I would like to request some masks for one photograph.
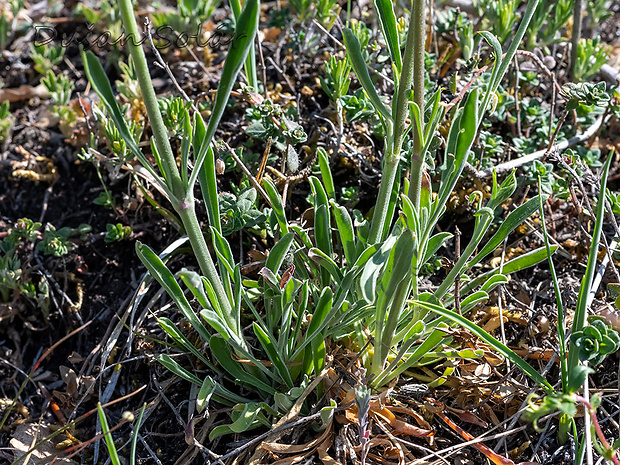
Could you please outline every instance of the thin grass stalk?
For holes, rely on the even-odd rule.
[[[604,221],[605,207],[605,194],[607,182],[612,156],[609,156],[604,166],[601,177],[600,195],[599,196],[596,209],[596,218],[585,275],[582,279],[580,288],[572,326],[572,332],[581,331],[586,324],[588,309],[588,298],[596,270],[597,254]],[[568,371],[570,375],[579,364],[579,350],[573,341],[571,340],[568,353]]]
[[[151,80],[147,62],[143,49],[136,40],[138,36],[138,29],[131,0],[119,0],[119,5],[124,26],[128,35],[128,46],[135,65],[136,73],[152,130],[157,150],[161,159],[161,165],[168,185],[173,195],[171,202],[181,219],[191,244],[202,273],[207,277],[212,285],[224,312],[228,314],[232,314],[232,309],[210,254],[203,234],[195,212],[195,204],[193,196],[193,185],[185,185],[182,180],[167,136],[167,132],[158,106],[157,99]]]
[[[575,81],[575,74],[578,58],[578,48],[582,30],[582,20],[583,0],[574,0],[573,15],[573,24],[571,42],[571,57],[570,78]]]
[[[543,206],[543,197],[539,195],[539,207],[544,241],[547,252],[549,265],[556,296],[556,300],[558,320],[557,329],[559,344],[562,392],[568,392],[568,376],[566,340],[565,329],[564,310],[559,283],[553,261],[550,243],[548,239],[548,235]],[[539,192],[542,192],[541,181],[539,176],[538,182],[539,188]]]

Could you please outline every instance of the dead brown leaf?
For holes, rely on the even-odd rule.
[[[23,85],[17,88],[6,88],[0,89],[0,102],[6,101],[13,102],[17,102],[30,99],[34,97],[45,98],[49,96],[47,89],[41,84],[35,87],[28,85]]]

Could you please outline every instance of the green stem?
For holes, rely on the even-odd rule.
[[[414,0],[405,49],[402,72],[397,87],[395,99],[393,103],[394,123],[388,122],[383,172],[378,198],[373,215],[369,243],[373,244],[379,241],[383,232],[393,186],[398,171],[400,154],[405,133],[406,119],[408,115],[409,93],[413,82],[416,102],[420,106],[422,114],[424,110],[424,28],[424,0]],[[419,153],[422,142],[418,140],[417,144]],[[416,131],[414,131],[414,143],[418,139]],[[419,191],[416,195],[419,204]],[[421,173],[417,176],[421,177]]]
[[[380,182],[378,198],[374,209],[368,243],[373,244],[379,242],[383,233],[388,209],[388,205],[392,194],[392,189],[396,176],[399,170],[399,156],[394,154],[393,143],[390,134],[386,138],[386,147],[382,177]]]
[[[195,204],[192,192],[193,186],[184,184],[181,178],[172,149],[169,142],[166,129],[158,106],[157,99],[150,76],[147,62],[143,49],[138,43],[139,34],[131,0],[119,0],[119,5],[123,22],[128,35],[128,46],[135,65],[136,73],[152,130],[156,148],[160,157],[162,169],[168,186],[173,195],[170,200],[180,217],[199,265],[202,273],[208,278],[215,292],[225,314],[232,317],[232,309],[210,254],[201,228],[195,213]]]
[[[422,0],[414,0],[412,15],[412,23],[409,29],[414,31],[413,56],[413,79],[414,101],[418,106],[420,110],[420,121],[411,123],[419,125],[420,131],[413,130],[413,151],[411,161],[409,196],[417,211],[420,206],[420,195],[421,191],[424,162],[422,158],[422,142],[419,137],[419,134],[424,134],[424,114],[425,102],[424,95],[425,91],[424,82],[424,62],[425,40],[426,31],[424,1]]]
[[[565,323],[564,314],[564,310],[559,283],[554,265],[550,244],[548,237],[543,205],[543,197],[539,195],[539,210],[545,246],[547,251],[548,260],[556,297],[557,312],[558,314],[557,333],[559,342],[559,352],[561,372],[561,377],[562,391],[567,393],[569,388],[568,383],[568,372],[567,361]],[[538,179],[539,192],[542,192],[541,180],[540,175]]]
[[[578,47],[581,36],[582,22],[582,18],[583,0],[574,0],[573,19],[573,24],[571,42],[571,65],[570,76],[572,80],[575,80],[575,74],[578,58]]]
[[[124,26],[127,32],[127,45],[133,59],[140,88],[151,126],[156,147],[160,157],[167,185],[173,193],[177,200],[182,199],[185,191],[172,149],[167,137],[167,132],[158,106],[157,99],[150,76],[147,61],[139,39],[139,33],[131,0],[119,0],[119,5]]]
[[[186,230],[191,246],[202,272],[209,280],[214,289],[228,323],[231,328],[237,328],[237,320],[232,313],[233,311],[210,254],[200,225],[195,210],[193,197],[186,208],[177,210],[180,217]]]

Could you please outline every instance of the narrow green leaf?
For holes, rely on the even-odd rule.
[[[107,419],[100,402],[98,402],[97,407],[98,413],[102,428],[106,445],[110,456],[110,460],[113,465],[120,465],[120,461],[116,447],[108,424]]]
[[[332,288],[326,287],[322,291],[319,300],[313,313],[310,324],[306,333],[307,337],[313,338],[319,336],[314,334],[317,332],[332,308],[333,298]]]
[[[446,232],[440,232],[431,237],[428,242],[426,246],[426,250],[423,258],[420,262],[420,266],[424,264],[445,244],[445,242],[454,236],[450,233]]]
[[[317,149],[319,165],[324,186],[328,197],[331,199],[335,200],[335,192],[334,183],[329,162],[329,158],[326,151],[321,147]]]
[[[468,262],[467,267],[468,268],[478,263],[501,244],[515,228],[519,226],[536,211],[538,210],[538,196],[536,196],[521,205],[511,212],[505,220],[501,224],[498,230],[493,236],[470,262]],[[545,199],[549,196],[544,195]]]
[[[165,354],[160,354],[157,360],[167,369],[181,378],[186,380],[199,386],[202,384],[201,380],[197,377],[182,367],[174,360],[169,356]]]
[[[227,341],[231,339],[234,336],[230,333],[235,329],[233,328],[229,328],[225,322],[222,317],[212,310],[204,308],[206,309],[201,310],[200,315],[219,335]]]
[[[138,438],[138,433],[140,428],[142,424],[142,420],[146,409],[147,403],[145,402],[142,407],[138,418],[133,428],[132,439],[131,443],[130,456],[130,465],[135,465],[136,463],[137,444]]]
[[[575,313],[573,319],[572,332],[574,333],[583,329],[586,323],[589,303],[588,302],[588,297],[590,293],[596,270],[599,244],[605,217],[605,194],[607,187],[607,179],[613,157],[613,153],[608,156],[601,175],[601,181],[600,192],[596,208],[596,220],[592,236],[592,240],[585,274],[581,282]],[[569,346],[568,363],[569,378],[576,368],[579,363],[579,351],[572,339]]]
[[[416,301],[415,304],[434,312],[462,326],[469,331],[477,336],[518,367],[533,380],[542,386],[547,392],[554,392],[553,387],[544,379],[540,373],[508,347],[496,339],[477,325],[457,313],[436,305],[421,301]]]
[[[289,229],[284,210],[281,197],[276,187],[271,180],[265,177],[263,180],[263,186],[268,197],[271,205],[276,216],[280,229],[282,235],[289,233]]]
[[[189,155],[190,149],[192,142],[192,136],[193,134],[191,121],[188,110],[184,108],[183,113],[183,122],[184,128],[183,135],[181,143],[181,161],[180,166],[181,170],[182,180],[184,183],[188,183],[188,177]]]
[[[277,345],[267,333],[255,322],[253,322],[253,329],[256,336],[268,357],[273,364],[282,379],[290,389],[294,386],[290,371],[283,361],[282,357],[278,352],[276,347]]]
[[[481,291],[484,291],[488,293],[492,290],[499,285],[503,284],[507,284],[509,281],[506,275],[502,274],[497,274],[490,277],[481,287]]]
[[[368,72],[359,41],[352,31],[348,28],[343,28],[343,37],[350,61],[360,83],[375,109],[385,118],[392,121],[392,116],[381,100],[377,92]]]
[[[204,285],[200,275],[193,271],[184,268],[177,273],[182,280],[186,286],[198,301],[202,308],[209,308],[208,296],[205,291]]]
[[[236,433],[239,434],[259,426],[260,423],[255,422],[259,415],[262,407],[260,403],[246,403],[234,407],[240,407],[242,409],[239,416],[232,424],[226,425],[219,425],[212,429],[209,435],[209,442],[223,435]]]
[[[343,207],[337,204],[333,201],[331,201],[332,210],[333,212],[344,253],[346,261],[348,266],[352,266],[355,262],[357,258],[355,239],[355,234],[352,220],[346,208]]]
[[[168,294],[173,300],[185,318],[198,333],[204,341],[208,341],[210,336],[206,329],[191,307],[178,283],[170,271],[160,258],[146,245],[138,241],[136,244],[136,253],[149,272],[166,290]]]
[[[512,259],[504,264],[502,268],[497,268],[480,275],[471,281],[464,283],[461,288],[461,292],[464,296],[478,286],[482,285],[486,280],[501,273],[507,275],[533,266],[547,259],[547,251],[544,246]],[[551,246],[551,252],[554,253],[558,248],[558,246]],[[454,300],[451,298],[447,300],[447,304],[451,303]]]
[[[314,222],[315,238],[317,247],[330,257],[333,255],[333,249],[331,229],[331,218],[329,210],[328,196],[319,180],[312,175],[309,180],[314,196]]]
[[[127,145],[140,162],[156,180],[160,186],[169,195],[170,193],[163,179],[155,171],[140,149],[125,121],[125,118],[121,111],[120,107],[114,98],[114,94],[109,80],[97,57],[90,51],[82,52],[82,59],[87,77],[91,85],[105,106],[120,134]]]
[[[212,145],[206,145],[206,127],[201,115],[197,112],[194,116],[194,123],[193,150],[195,154],[206,150],[206,155],[202,167],[199,172],[198,179],[203,199],[205,203],[209,225],[221,233],[222,232],[221,219],[220,215],[215,164],[215,154]]]
[[[399,75],[402,71],[402,62],[399,41],[399,36],[396,23],[396,18],[394,12],[392,0],[374,0],[374,4],[378,17],[380,21],[381,29],[393,63],[396,67]]]
[[[229,242],[214,228],[212,226],[211,230],[213,237],[213,244],[218,258],[222,263],[231,279],[233,277],[234,273],[235,262]]]
[[[196,403],[198,413],[201,413],[207,406],[216,388],[216,384],[214,380],[210,376],[206,376],[200,388],[199,392],[197,396]]]
[[[480,290],[466,297],[461,303],[461,312],[464,314],[468,312],[474,308],[478,305],[487,301],[489,297],[488,293],[482,290]]]
[[[333,259],[319,249],[315,248],[311,248],[308,253],[309,258],[314,261],[327,271],[333,278],[333,282],[338,283],[343,279],[343,275],[338,266],[333,260]]]
[[[517,187],[515,172],[514,168],[511,173],[506,178],[498,188],[497,185],[497,176],[494,170],[492,176],[493,186],[491,198],[486,206],[493,210],[500,205],[512,195]]]
[[[275,274],[278,274],[281,266],[285,258],[289,251],[294,239],[294,232],[290,232],[282,236],[279,240],[270,251],[266,261],[265,266],[267,268]]]
[[[260,0],[246,0],[243,9],[236,22],[235,29],[235,35],[227,54],[222,73],[204,138],[202,150],[194,154],[195,164],[189,183],[190,187],[194,185],[207,153],[207,149],[210,145],[223,114],[238,74],[253,44],[258,29],[260,9]]]
[[[231,355],[231,347],[225,340],[219,337],[212,337],[210,343],[210,348],[214,356],[220,365],[236,380],[254,387],[272,395],[274,395],[277,391],[255,376],[249,373],[242,368],[241,364],[233,359]]]
[[[186,336],[181,333],[176,326],[170,319],[164,317],[162,318],[157,318],[157,321],[160,326],[168,335],[170,337],[185,350],[191,353],[208,366],[211,366],[210,361],[188,340]]]

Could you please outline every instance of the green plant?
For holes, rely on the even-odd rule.
[[[75,8],[75,14],[83,16],[87,21],[95,26],[100,30],[104,31],[103,36],[115,41],[121,37],[123,32],[119,10],[116,5],[116,2],[109,0],[102,0],[98,3],[96,8],[92,7],[86,2],[79,2]]]
[[[614,353],[620,348],[620,338],[615,330],[611,328],[610,324],[600,317],[594,317],[592,316],[587,318],[589,324],[579,331],[576,331],[571,334],[571,341],[578,350],[578,357],[581,362],[587,361],[594,366],[600,365],[607,355]]]
[[[436,144],[435,131],[445,116],[439,89],[425,105],[424,7],[416,1],[402,56],[392,2],[377,2],[379,17],[397,85],[390,112],[370,79],[358,34],[350,29],[343,30],[350,62],[385,131],[384,171],[371,222],[337,204],[336,191],[326,150],[318,149],[318,162],[322,180],[310,176],[313,225],[310,231],[287,220],[280,192],[269,178],[238,195],[236,202],[243,196],[245,213],[252,208],[257,188],[268,199],[267,228],[278,240],[268,253],[257,279],[242,279],[241,269],[224,234],[225,221],[218,198],[212,139],[233,86],[258,27],[258,1],[248,0],[235,26],[239,44],[229,50],[209,123],[205,126],[200,116],[183,109],[184,138],[178,167],[169,144],[168,133],[155,97],[142,48],[129,44],[153,134],[151,149],[159,170],[152,166],[131,135],[102,67],[91,52],[83,55],[88,78],[132,152],[179,215],[201,273],[183,269],[175,275],[155,252],[137,241],[136,252],[153,277],[163,286],[199,340],[193,340],[166,317],[156,319],[172,345],[221,376],[218,380],[187,370],[179,360],[163,353],[158,359],[163,366],[200,388],[196,404],[200,413],[212,400],[232,406],[232,423],[212,429],[210,437],[271,425],[271,419],[284,413],[303,396],[311,377],[321,377],[331,343],[347,340],[362,348],[372,336],[375,346],[361,355],[372,389],[380,389],[409,368],[455,358],[481,357],[481,350],[450,348],[449,325],[458,323],[495,348],[547,390],[553,391],[547,380],[511,350],[458,313],[466,313],[489,297],[489,292],[508,280],[506,275],[542,261],[548,251],[541,248],[505,263],[502,269],[476,273],[474,268],[506,239],[508,235],[539,207],[536,197],[512,211],[485,243],[497,210],[515,191],[516,179],[513,172],[500,185],[494,177],[490,197],[477,192],[470,197],[476,211],[473,237],[434,294],[419,292],[420,271],[453,235],[434,231],[457,184],[481,122],[523,36],[537,2],[530,2],[515,38],[504,58],[500,43],[488,32],[481,33],[496,53],[486,89],[475,87],[452,113],[444,164],[434,167],[441,179],[434,196],[425,161]],[[193,188],[199,182],[219,270],[210,254],[196,215]],[[282,134],[287,143],[301,140],[302,128],[282,119]],[[123,20],[129,33],[137,29],[129,0],[121,0]],[[260,121],[282,116],[265,100]],[[401,183],[402,167],[409,163],[412,180]],[[177,276],[199,307],[197,315]],[[239,394],[226,387],[231,381],[244,388]],[[403,150],[405,139],[411,134],[411,154]],[[213,357],[207,357],[200,347],[206,346]],[[191,148],[195,164],[189,172]],[[252,322],[246,331],[242,321]],[[332,218],[338,228],[332,233]]]
[[[610,47],[600,42],[600,36],[595,39],[581,39],[578,44],[574,66],[573,64],[574,79],[578,81],[586,81],[597,73],[604,64],[608,61],[609,57]]]
[[[261,294],[242,285],[239,265],[234,263],[228,242],[224,239],[215,178],[215,160],[211,142],[236,78],[252,44],[258,25],[259,2],[255,0],[248,0],[237,21],[236,30],[237,43],[230,49],[224,65],[222,77],[208,125],[203,122],[199,113],[190,118],[188,110],[184,108],[182,121],[188,143],[182,144],[180,169],[177,165],[168,141],[168,135],[150,79],[144,53],[140,46],[129,44],[142,94],[153,132],[152,149],[160,174],[151,165],[137,145],[114,98],[109,82],[93,53],[85,53],[83,59],[89,80],[104,103],[119,132],[136,158],[150,174],[160,190],[172,204],[182,223],[203,276],[184,270],[178,274],[201,306],[200,318],[195,314],[175,278],[158,256],[145,245],[138,242],[136,248],[138,255],[154,277],[163,285],[189,323],[210,349],[220,366],[239,383],[250,388],[250,392],[273,396],[276,406],[253,402],[228,390],[208,376],[201,380],[181,367],[176,361],[166,355],[160,356],[160,362],[181,377],[201,386],[199,408],[203,410],[211,397],[228,405],[243,403],[241,419],[233,414],[233,426],[242,421],[245,429],[266,423],[265,415],[271,416],[290,405],[300,394],[294,385],[301,383],[306,373],[322,369],[321,358],[303,350],[309,343],[318,344],[321,339],[317,333],[312,337],[302,337],[302,333],[311,334],[322,319],[314,318],[308,330],[301,327],[311,308],[309,304],[309,286],[284,273],[278,277],[293,240],[293,234],[281,229],[281,238],[270,253],[263,270],[266,317],[260,316],[251,301]],[[193,192],[196,182],[200,183],[206,206],[220,273],[210,255],[196,216]],[[261,355],[265,352],[274,365],[268,368],[259,361],[241,328],[241,305],[246,304],[255,318],[253,329],[261,348]],[[187,350],[208,366],[214,366],[169,320],[160,317],[159,324],[175,344]],[[124,24],[130,34],[137,28],[129,0],[120,1]],[[326,289],[316,304],[314,315],[331,310],[331,290]],[[281,199],[276,195],[271,202],[277,217],[281,209]],[[252,366],[243,365],[232,358],[231,349],[239,358],[252,361]],[[296,129],[286,122],[287,137],[295,136]],[[193,147],[194,165],[190,173],[188,161]],[[274,337],[283,331],[290,331],[289,336]],[[276,192],[274,185],[264,187],[272,193]],[[302,360],[302,365],[289,364]],[[209,326],[216,334],[206,331]],[[211,435],[221,434],[219,429]],[[248,191],[245,196],[255,195]]]
[[[126,423],[134,422],[134,414],[128,411],[122,413],[122,417],[120,422],[112,428],[110,428],[104,411],[100,403],[97,403],[97,409],[98,417],[102,427],[102,433],[110,458],[111,465],[120,465],[127,462],[121,462],[116,445],[112,436],[112,432]],[[139,429],[142,423],[143,416],[146,409],[146,402],[140,411],[140,414],[135,425],[133,430],[130,450],[129,461],[129,465],[135,465],[136,463],[137,442]]]
[[[183,136],[185,128],[184,123],[184,119],[185,111],[188,110],[191,105],[183,101],[179,96],[175,98],[164,98],[158,99],[159,108],[163,118],[166,129],[168,129],[170,138]]]
[[[133,232],[131,226],[125,226],[120,223],[115,224],[107,224],[106,226],[105,243],[119,242],[124,240],[128,240],[131,236]]]
[[[23,0],[10,0],[4,3],[5,7],[4,6],[0,12],[0,50],[5,50],[13,36],[15,29],[18,15],[23,6]]]
[[[4,102],[0,103],[0,146],[7,142],[11,134],[15,119],[10,112],[10,104],[9,100]]]
[[[245,130],[247,135],[263,140],[266,140],[271,137],[275,147],[282,151],[287,149],[289,145],[293,145],[307,141],[307,136],[303,128],[294,119],[296,115],[296,109],[290,106],[286,109],[275,103],[270,99],[266,99],[246,110],[246,117],[252,122]]]
[[[507,40],[512,30],[513,25],[518,22],[517,8],[520,3],[516,0],[487,0],[478,2],[478,10],[481,17],[488,18],[491,24],[491,31],[498,39],[502,43]]]
[[[0,243],[0,302],[7,303],[17,299],[21,295],[33,300],[46,318],[48,314],[50,302],[49,289],[46,281],[42,280],[37,281],[32,278],[29,263],[29,255],[32,251],[33,245],[39,238],[39,230],[42,225],[25,218],[21,218],[7,232],[6,236]]]
[[[587,14],[586,16],[590,22],[591,28],[596,29],[597,28],[612,15],[612,13],[609,8],[606,0],[587,0],[586,5],[586,10]]]
[[[331,56],[325,64],[325,78],[319,78],[323,91],[327,94],[329,98],[336,106],[336,112],[340,135],[343,131],[343,107],[342,98],[347,95],[351,80],[349,76],[351,69],[351,64],[347,58],[342,59],[336,56]]]
[[[574,0],[561,0],[557,1],[547,0],[541,0],[532,18],[530,29],[527,34],[527,45],[529,50],[533,49],[537,46],[546,47],[561,40],[561,35],[566,24],[573,12],[573,6]]]
[[[317,20],[322,24],[325,29],[330,30],[333,26],[340,12],[340,7],[337,0],[316,0],[316,12]]]
[[[41,78],[41,82],[49,92],[52,100],[57,107],[62,107],[67,106],[71,98],[71,95],[74,88],[74,83],[66,76],[62,74],[58,75],[54,74],[52,71],[48,71],[45,77]]]
[[[60,257],[67,254],[70,251],[75,248],[76,244],[68,240],[72,237],[78,236],[81,240],[85,240],[88,233],[90,233],[92,229],[89,225],[83,224],[76,228],[64,227],[57,230],[53,225],[48,224],[44,232],[42,241],[36,244],[36,250],[44,252],[45,255],[52,255],[55,257]]]
[[[64,54],[64,47],[61,45],[56,46],[40,45],[32,45],[30,56],[34,63],[34,69],[43,76],[45,76],[52,72],[53,68],[62,61]]]
[[[252,228],[260,223],[264,223],[266,219],[265,215],[260,211],[255,208],[257,198],[257,194],[255,188],[245,188],[236,196],[231,193],[222,193],[219,197],[219,204],[222,227],[222,234],[225,236],[245,228]]]
[[[68,137],[72,137],[72,131],[76,124],[78,119],[78,115],[74,108],[70,103],[72,92],[74,88],[74,83],[66,75],[56,75],[50,70],[45,77],[40,80],[50,94],[50,96],[54,104],[49,108],[50,113],[58,119],[60,128],[64,135]]]
[[[603,226],[605,210],[605,200],[607,178],[613,157],[610,154],[602,170],[601,188],[596,210],[596,220],[592,236],[592,241],[585,274],[582,279],[572,324],[570,341],[567,339],[568,329],[566,325],[565,311],[559,283],[552,258],[549,255],[549,264],[555,292],[558,316],[557,330],[561,371],[561,392],[548,395],[538,404],[531,403],[524,414],[524,419],[536,422],[538,418],[558,410],[562,413],[558,435],[561,442],[567,442],[568,432],[572,427],[574,439],[580,446],[576,447],[577,453],[576,463],[580,463],[583,456],[585,442],[579,439],[574,419],[577,413],[575,403],[584,403],[587,407],[597,434],[603,446],[600,450],[603,456],[618,463],[615,453],[616,445],[610,449],[598,424],[593,406],[594,401],[585,399],[577,394],[582,387],[587,376],[594,371],[588,365],[589,361],[593,366],[600,364],[607,355],[620,349],[620,338],[608,323],[598,318],[588,318],[589,299],[596,270],[598,248]],[[545,242],[548,251],[551,247],[547,235],[543,204],[541,200],[539,207]]]
[[[394,14],[390,2],[376,2],[378,18],[394,69],[396,87],[390,109],[378,94],[368,72],[359,41],[351,30],[344,29],[345,44],[356,75],[385,128],[385,147],[382,178],[369,232],[358,232],[359,246],[354,234],[348,233],[350,245],[343,245],[344,251],[363,250],[363,244],[379,248],[372,262],[379,265],[372,272],[370,264],[365,265],[361,274],[362,283],[355,285],[354,289],[364,289],[370,315],[366,322],[376,342],[372,357],[366,358],[371,387],[381,387],[411,366],[442,358],[436,348],[444,339],[440,328],[449,323],[458,323],[491,344],[538,382],[551,391],[550,386],[535,370],[500,343],[448,307],[456,307],[463,313],[488,297],[488,292],[506,279],[501,273],[477,277],[466,277],[466,272],[500,244],[513,229],[537,209],[538,199],[532,199],[512,212],[485,246],[481,245],[494,217],[494,210],[510,196],[517,184],[513,174],[500,185],[494,180],[491,196],[485,204],[482,193],[476,195],[476,222],[471,240],[439,287],[431,294],[418,292],[419,272],[433,255],[452,236],[447,233],[434,234],[435,226],[445,210],[448,197],[455,187],[484,116],[539,2],[529,2],[522,21],[506,55],[495,37],[487,32],[480,33],[495,51],[495,62],[484,90],[473,88],[464,100],[463,105],[452,113],[444,161],[437,169],[441,179],[435,196],[425,167],[436,129],[444,117],[444,110],[440,103],[440,92],[436,91],[426,105],[424,99],[424,35],[422,2],[415,2],[403,57],[400,51]],[[402,214],[395,228],[390,228],[400,190],[400,167],[404,137],[410,134],[413,141],[410,156],[410,180],[400,197]],[[315,233],[322,263],[327,261],[332,249],[319,244],[316,217],[320,208],[318,190],[313,184],[315,195]],[[329,177],[322,168],[322,175],[328,199],[332,190],[328,181]],[[467,282],[459,288],[461,293],[449,293],[458,281]],[[538,250],[534,259],[545,257],[545,251]],[[404,126],[407,116],[413,122],[409,127]],[[503,274],[512,269],[504,266]],[[413,100],[409,90],[413,84]],[[434,319],[430,312],[440,315]],[[339,231],[346,229],[339,225]]]

